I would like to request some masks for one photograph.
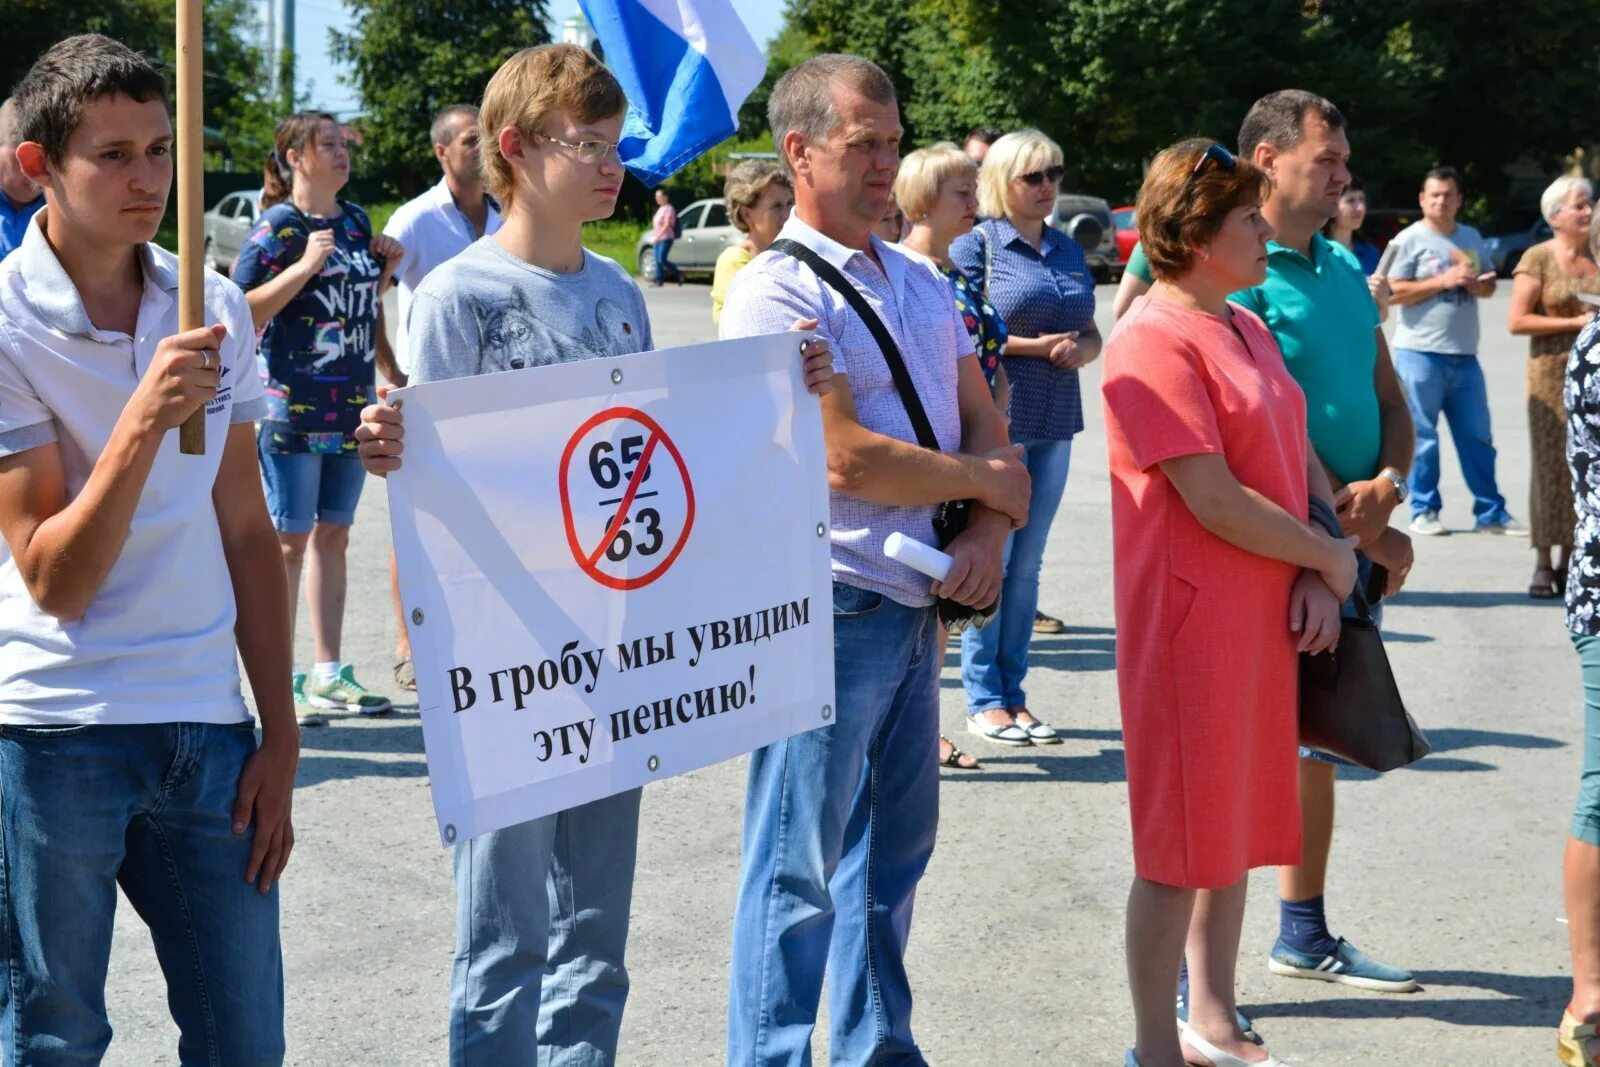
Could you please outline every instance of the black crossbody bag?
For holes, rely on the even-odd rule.
[[[822,282],[842,296],[867,327],[880,349],[920,445],[934,451],[942,451],[899,349],[888,329],[855,286],[834,267],[808,247],[789,239],[779,239],[770,246],[775,251],[788,255],[809,267]],[[941,549],[946,547],[968,527],[973,503],[970,499],[940,503],[933,519],[933,527]],[[981,627],[994,615],[999,599],[982,609],[974,608],[940,596],[937,605],[940,619],[948,627],[959,631],[971,626]]]

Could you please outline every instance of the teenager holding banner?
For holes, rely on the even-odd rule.
[[[350,175],[350,157],[339,122],[327,112],[304,111],[277,124],[274,152],[265,159],[262,213],[237,257],[233,278],[246,291],[255,325],[261,330],[261,360],[266,378],[267,409],[258,432],[260,463],[273,520],[279,532],[292,601],[297,601],[304,569],[315,657],[312,675],[294,674],[295,703],[368,715],[387,715],[394,707],[387,698],[368,692],[341,657],[349,535],[365,478],[352,436],[361,408],[370,403],[377,367],[392,381],[398,374],[383,331],[381,295],[404,251],[392,237],[375,236],[365,211],[339,196]],[[324,726],[328,720],[318,711],[301,715],[301,726]]]
[[[413,295],[407,326],[416,383],[650,350],[654,345],[642,294],[622,266],[582,248],[582,223],[610,217],[625,173],[616,152],[627,102],[613,74],[587,49],[563,44],[525,50],[504,63],[486,87],[481,113],[485,182],[505,211],[501,229],[430,273]],[[612,1064],[629,981],[624,962],[635,858],[640,791],[636,789],[456,844],[454,860],[458,900],[457,950],[451,991],[451,1061],[456,1065]],[[403,430],[400,411],[377,404],[364,410],[357,436],[367,471],[383,476],[400,466]],[[808,386],[827,389],[833,360],[826,346],[812,341],[806,361]]]
[[[205,274],[205,328],[178,333],[177,260],[153,243],[173,181],[173,137],[162,76],[142,57],[109,38],[91,34],[62,40],[39,59],[17,87],[18,162],[48,201],[0,272],[0,758],[0,962],[0,1025],[8,1064],[99,1063],[112,1036],[103,998],[119,885],[149,929],[164,973],[181,1063],[279,1064],[284,1056],[282,969],[275,884],[294,844],[289,811],[299,749],[289,689],[288,602],[281,559],[257,473],[253,422],[264,409],[248,306],[237,288],[214,274]],[[181,456],[173,429],[204,408],[205,455]],[[259,746],[240,688],[238,658],[249,676],[263,730]]]
[[[728,1052],[731,1064],[807,1064],[826,965],[830,995],[830,1060],[842,1064],[924,1063],[910,1030],[911,996],[904,961],[915,889],[931,855],[937,823],[938,674],[945,643],[934,596],[985,607],[998,595],[1004,540],[1028,516],[1029,480],[989,393],[967,330],[937,267],[874,238],[896,176],[902,132],[894,86],[879,67],[860,57],[823,54],[788,71],[773,90],[768,111],[781,162],[794,177],[796,208],[774,248],[759,256],[734,282],[720,325],[724,338],[770,334],[799,316],[821,320],[817,332],[833,346],[838,384],[821,404],[830,475],[837,714],[831,727],[801,733],[751,755],[739,893],[734,928]],[[969,529],[946,546],[956,563],[941,584],[883,556],[882,545],[892,531],[934,544],[933,514],[940,501],[976,499]],[[835,284],[852,288],[897,347],[941,450],[921,448],[889,364],[867,324]]]

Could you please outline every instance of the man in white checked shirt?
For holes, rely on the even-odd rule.
[[[821,400],[830,474],[837,714],[833,725],[789,738],[752,755],[747,793],[740,891],[735,920],[728,1042],[731,1065],[806,1063],[825,970],[830,968],[830,1059],[836,1063],[923,1063],[910,1029],[911,995],[903,963],[915,889],[931,855],[937,822],[937,680],[945,640],[934,605],[936,596],[985,607],[998,595],[1003,541],[1027,516],[1029,481],[992,402],[947,284],[936,271],[870,235],[886,208],[898,165],[901,130],[893,85],[876,65],[855,57],[824,54],[789,71],[774,89],[768,111],[781,160],[795,181],[796,209],[780,236],[803,245],[844,275],[882,320],[902,354],[940,449],[921,448],[882,351],[858,314],[810,268],[782,251],[767,250],[737,276],[720,323],[724,338],[781,332],[798,319],[814,319],[835,354],[835,389]],[[956,561],[945,581],[935,583],[881,554],[892,531],[935,544],[932,520],[939,502],[976,500],[968,530],[945,547]]]

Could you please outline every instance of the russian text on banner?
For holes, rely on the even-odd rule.
[[[827,484],[819,406],[804,388],[794,333],[435,382],[391,394],[406,416],[406,463],[387,482],[436,815],[446,844],[715,763],[831,721],[834,701]]]

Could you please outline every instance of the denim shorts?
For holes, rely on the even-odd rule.
[[[268,452],[262,439],[258,438],[258,449],[269,511],[275,527],[280,533],[299,534],[310,533],[315,522],[352,526],[355,512],[366,477],[359,457],[354,452],[334,454]]]

